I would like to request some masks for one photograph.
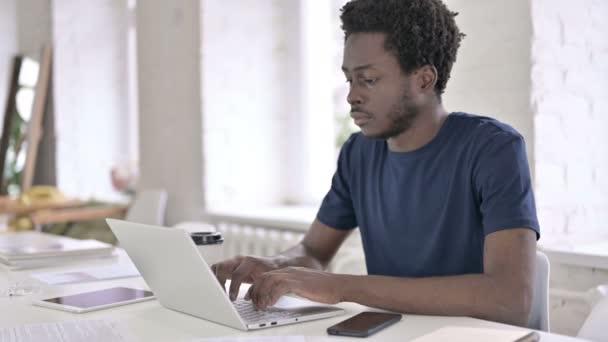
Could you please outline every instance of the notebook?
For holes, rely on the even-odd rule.
[[[439,341],[462,342],[484,342],[488,341],[497,342],[531,342],[540,340],[540,336],[535,331],[515,329],[511,330],[502,329],[480,328],[447,326],[411,341],[414,342],[435,342]]]
[[[77,256],[88,257],[110,256],[114,248],[112,245],[94,240],[80,240],[56,235],[37,232],[16,232],[0,235],[0,262],[9,266],[30,265],[52,260],[59,261],[71,259]]]

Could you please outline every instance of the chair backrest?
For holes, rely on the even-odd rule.
[[[548,332],[550,327],[549,326],[549,282],[550,266],[548,257],[543,253],[537,250],[536,257],[536,270],[532,306],[530,315],[527,327],[529,328]]]
[[[161,226],[164,225],[167,199],[167,192],[164,190],[156,190],[149,189],[138,191],[136,194],[133,203],[129,208],[126,215],[125,220],[142,224],[157,225]]]
[[[185,230],[190,233],[197,232],[215,232],[217,231],[215,227],[213,225],[206,223],[194,221],[185,221],[176,224],[172,227]]]
[[[608,285],[598,286],[595,292],[598,296],[598,300],[593,307],[591,312],[584,322],[578,334],[578,337],[594,341],[603,342],[608,342],[608,329],[606,326],[608,322]]]

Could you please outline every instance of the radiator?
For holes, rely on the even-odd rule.
[[[224,240],[222,251],[222,258],[226,259],[241,255],[269,256],[278,254],[299,243],[302,239],[309,223],[299,222],[288,222],[281,220],[264,219],[264,220],[254,218],[222,215],[208,215],[208,222],[214,226],[216,230],[222,233]],[[338,252],[328,267],[328,271],[336,273],[357,274],[367,274],[360,237],[357,231],[348,238]]]
[[[230,258],[239,255],[271,256],[279,253],[300,242],[304,234],[296,232],[287,231],[265,227],[255,227],[237,223],[223,222],[219,222],[214,224],[217,230],[221,232],[224,238],[223,258]]]

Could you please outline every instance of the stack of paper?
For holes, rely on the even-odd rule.
[[[112,245],[94,240],[81,240],[55,235],[36,232],[19,232],[15,233],[9,233],[0,235],[0,262],[11,267],[23,268],[62,263],[69,261],[77,260],[81,258],[104,257],[110,256],[114,248]]]

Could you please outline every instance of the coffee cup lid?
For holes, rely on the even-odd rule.
[[[192,238],[196,245],[200,245],[217,244],[222,243],[224,239],[223,238],[221,233],[219,232],[194,232],[190,234]]]

